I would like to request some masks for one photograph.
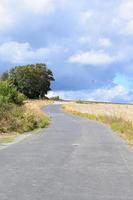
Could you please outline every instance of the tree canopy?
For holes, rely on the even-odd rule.
[[[8,78],[8,72],[7,71],[5,72],[0,76],[0,80],[2,81],[6,81]]]
[[[45,97],[45,96],[50,89],[51,91],[50,84],[51,86],[51,81],[54,81],[54,77],[52,72],[50,69],[49,70],[45,64],[30,64],[32,65],[17,66],[14,68],[10,70],[8,78],[10,84],[16,87],[18,91],[22,93],[29,98],[32,99],[42,98]]]

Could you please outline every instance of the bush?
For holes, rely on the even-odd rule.
[[[48,123],[48,118],[45,116],[39,116],[36,114],[32,112],[28,112],[30,111],[23,105],[23,101],[25,100],[25,96],[19,92],[6,81],[0,81],[0,133],[11,133],[15,132],[20,133],[31,131],[35,129],[45,127]]]
[[[60,97],[58,96],[53,96],[55,97],[51,97],[50,99],[55,101],[59,101],[60,99]]]
[[[28,111],[26,107],[24,106],[20,106],[13,104],[3,104],[2,108],[1,106],[0,109],[0,133],[11,133],[15,132],[19,133],[28,132],[38,128],[42,128],[46,126],[48,123],[48,118],[45,116],[40,116],[36,115],[33,113]]]
[[[22,105],[24,100],[25,100],[25,96],[16,90],[17,89],[13,87],[6,81],[0,81],[0,102],[3,103],[14,103],[20,105]]]

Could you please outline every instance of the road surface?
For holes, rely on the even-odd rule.
[[[7,148],[0,151],[0,200],[133,200],[133,150],[126,145],[121,139],[108,128],[95,122],[66,114],[61,112],[59,105],[50,105],[44,109],[51,116],[51,123],[49,127],[41,131],[41,133],[33,135],[16,144],[12,145]]]

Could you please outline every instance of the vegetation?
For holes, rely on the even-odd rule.
[[[0,142],[9,142],[13,140],[18,133],[28,132],[36,129],[45,127],[48,123],[48,117],[44,113],[40,111],[40,106],[50,103],[47,101],[31,101],[29,102],[28,98],[35,99],[44,98],[47,93],[50,89],[50,85],[54,78],[51,70],[48,69],[45,64],[37,64],[35,65],[18,66],[14,68],[9,72],[10,73],[6,72],[1,76],[0,81]]]
[[[15,133],[13,132],[21,133],[31,131],[38,128],[42,128],[46,126],[48,123],[48,118],[44,116],[40,116],[36,115],[33,113],[28,111],[25,106],[18,106],[14,104],[5,104],[0,110],[0,133],[4,134],[9,133]]]
[[[131,145],[133,146],[133,123],[129,118],[128,120],[124,119],[122,113],[120,117],[119,112],[121,111],[117,112],[117,115],[108,114],[106,110],[103,109],[103,114],[97,114],[96,111],[97,113],[96,109],[94,114],[94,111],[89,113],[89,111],[83,112],[84,111],[80,108],[82,107],[77,107],[78,105],[75,107],[72,105],[66,105],[62,107],[65,112],[68,112],[75,115],[86,118],[91,120],[95,120],[108,125],[112,128],[112,130],[116,132]]]
[[[128,104],[126,103],[121,103],[107,102],[93,101],[77,100],[76,99],[75,103],[80,104],[92,104],[97,105],[95,104],[109,105],[116,105],[114,106],[119,105],[126,105]],[[129,104],[127,105],[132,105],[133,104]]]
[[[51,97],[50,99],[55,101],[59,101],[60,99],[60,97],[58,96],[53,96],[55,97]]]
[[[5,73],[4,77],[7,77],[8,80],[11,85],[15,87],[18,91],[22,93],[27,97],[31,99],[33,99],[44,98],[48,91],[51,90],[50,85],[51,85],[51,81],[54,81],[54,79],[52,71],[48,69],[46,65],[44,64],[31,64],[33,65],[18,66],[12,69],[11,70],[8,75],[8,77]]]
[[[0,107],[2,107],[2,105],[4,106],[3,104],[13,103],[15,104],[22,105],[24,100],[25,100],[25,96],[19,92],[18,92],[16,88],[11,86],[8,82],[9,81],[0,81]]]
[[[1,78],[0,76],[1,81],[5,81],[9,79],[8,78],[9,73],[8,72],[4,72],[1,76]]]
[[[0,110],[0,132],[1,134],[14,133],[14,132],[21,133],[31,131],[38,128],[42,128],[46,126],[48,123],[48,118],[45,116],[40,116],[36,114],[36,115],[33,113],[28,111],[25,106],[18,106],[14,104],[3,104],[3,106]]]
[[[10,143],[14,141],[16,137],[16,134],[12,134],[8,135],[1,135],[0,138],[0,146],[2,144],[6,144]]]
[[[77,100],[76,103],[83,104],[88,104],[88,102],[87,101]]]

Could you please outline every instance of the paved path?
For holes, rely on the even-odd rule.
[[[62,113],[60,110],[58,105],[52,105],[45,108],[46,112],[50,114],[51,118],[51,125],[40,134],[31,136],[20,142],[0,151],[0,200],[133,200],[133,150],[128,147],[117,135],[112,133],[108,128],[95,122],[90,121]]]

